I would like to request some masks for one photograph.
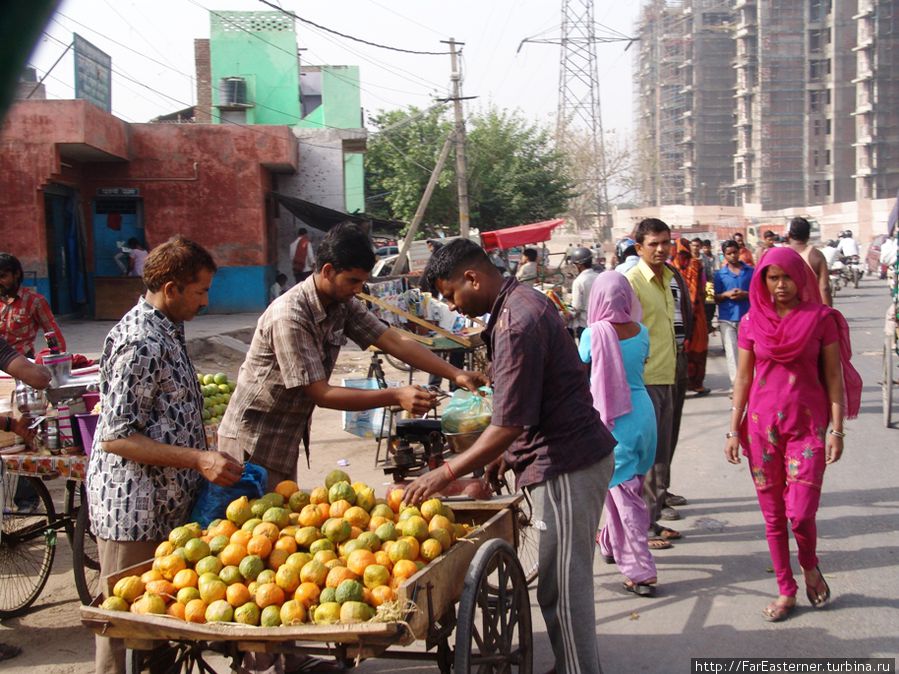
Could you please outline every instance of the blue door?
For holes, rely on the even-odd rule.
[[[115,255],[120,252],[119,241],[123,244],[131,237],[137,238],[141,243],[146,244],[142,218],[141,200],[137,198],[97,198],[94,203],[93,230],[94,274],[99,277],[122,276],[122,271],[116,263]]]

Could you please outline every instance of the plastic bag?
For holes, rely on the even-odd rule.
[[[224,518],[228,504],[242,496],[246,496],[250,499],[260,498],[265,492],[268,478],[265,467],[250,463],[246,463],[240,480],[229,487],[223,487],[204,480],[192,510],[190,520],[198,523],[205,529],[212,520]]]
[[[441,418],[441,427],[444,433],[467,433],[484,431],[490,423],[492,416],[492,390],[488,387],[482,387],[478,390],[485,395],[475,394],[463,389],[458,389],[454,392],[450,401]]]

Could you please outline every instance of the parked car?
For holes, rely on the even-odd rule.
[[[871,275],[877,272],[879,279],[886,279],[888,271],[887,266],[880,263],[881,247],[888,237],[884,233],[874,237],[868,247],[865,262],[867,275]]]
[[[398,246],[391,245],[389,246],[384,246],[376,248],[374,252],[377,257],[380,258],[393,255],[394,256],[398,254],[399,250]]]

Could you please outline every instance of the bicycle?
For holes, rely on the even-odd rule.
[[[90,530],[85,488],[80,480],[66,479],[63,513],[58,514],[43,477],[3,470],[2,481],[3,504],[0,513],[0,618],[14,617],[25,613],[39,597],[49,578],[56,552],[57,532],[64,530],[73,553],[73,571],[76,589],[81,602],[89,605],[100,593],[100,570],[96,539]],[[36,494],[37,502],[26,508],[19,508],[15,503],[15,493],[20,480],[25,480]]]

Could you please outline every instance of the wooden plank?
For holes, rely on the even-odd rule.
[[[427,328],[467,348],[471,348],[472,344],[470,340],[464,337],[457,335],[411,313],[394,306],[383,300],[361,292],[356,294],[358,298],[372,303],[377,305],[412,322]]]

